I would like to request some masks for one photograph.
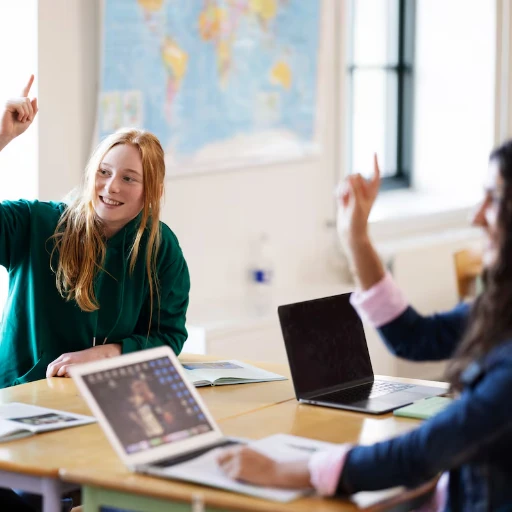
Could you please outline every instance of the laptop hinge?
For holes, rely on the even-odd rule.
[[[225,438],[219,442],[191,451],[172,457],[167,457],[141,465],[139,468],[148,466],[164,468],[168,467],[191,460],[200,456],[207,452],[217,448],[230,446],[231,445],[240,444],[240,441],[232,439]]]
[[[352,388],[357,387],[364,384],[371,384],[374,382],[374,378],[375,377],[371,376],[348,383],[339,384],[337,385],[319,389],[315,391],[301,394],[302,395],[297,394],[297,399],[307,400],[323,395],[338,391],[345,390]]]

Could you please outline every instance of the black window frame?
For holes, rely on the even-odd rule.
[[[396,164],[392,174],[386,169],[389,174],[383,177],[381,183],[381,190],[390,190],[409,187],[411,183],[413,154],[414,86],[414,54],[416,22],[416,0],[397,0],[397,59],[396,63],[383,65],[360,65],[354,62],[354,5],[359,0],[351,0],[349,15],[350,39],[347,71],[349,114],[348,122],[349,126],[349,141],[348,145],[349,159],[349,170],[353,171],[353,145],[352,141],[353,125],[353,101],[354,73],[358,70],[379,70],[395,73],[397,78],[396,107],[397,134],[396,139]]]

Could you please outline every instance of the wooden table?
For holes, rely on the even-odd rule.
[[[63,468],[60,475],[65,481],[83,485],[84,512],[98,512],[103,505],[139,512],[162,512],[168,510],[171,502],[173,512],[190,512],[193,498],[199,495],[208,512],[234,511],[255,512],[269,511],[276,512],[308,512],[313,510],[317,512],[352,511],[364,509],[368,512],[387,510],[400,510],[404,501],[412,502],[434,489],[434,483],[427,484],[418,490],[391,496],[387,493],[359,493],[352,502],[314,497],[303,498],[288,504],[275,503],[191,484],[134,474],[127,470],[116,457],[115,462],[108,455],[101,458],[109,467],[102,467],[99,461],[90,461],[89,465]],[[397,418],[391,415],[373,416],[333,409],[299,404],[294,399],[246,413],[222,419],[218,422],[223,432],[230,436],[257,438],[281,432],[339,443],[346,442],[367,444],[395,436],[418,426],[419,421]],[[425,381],[402,380],[421,384]]]
[[[323,499],[316,496],[303,498],[286,504],[271,502],[191,484],[130,473],[119,461],[115,467],[101,468],[98,463],[93,467],[66,469],[61,470],[61,477],[66,481],[81,484],[83,489],[84,512],[99,512],[103,505],[136,512],[166,512],[172,502],[172,512],[191,512],[191,501],[198,496],[208,512],[242,511],[247,512],[311,512],[353,512],[359,510],[374,512],[388,510],[397,503],[432,489],[434,485],[426,486],[418,492],[410,492],[397,500],[396,493],[389,496],[387,492],[377,493],[362,493],[351,502],[333,499]],[[294,401],[290,401],[219,422],[222,430],[228,435],[254,437],[282,432],[337,442],[371,442],[384,439],[417,427],[418,421],[401,419],[387,415],[381,418],[377,418],[350,412],[298,404]]]
[[[230,510],[257,511],[304,511],[314,509],[320,512],[348,510],[356,510],[355,506],[346,502],[308,498],[287,505],[283,505],[190,484],[133,474],[124,467],[97,424],[37,435],[32,437],[0,444],[0,482],[2,486],[16,488],[41,494],[44,498],[43,512],[60,512],[60,496],[64,490],[84,485],[85,512],[100,510],[95,503],[110,503],[138,512],[168,511],[171,502],[173,512],[190,511],[190,503],[194,496],[200,494],[206,503],[208,512],[216,512]],[[283,432],[337,442],[369,442],[387,437],[414,427],[418,422],[385,416],[378,418],[326,408],[301,405],[296,402],[291,380],[274,382],[215,387],[199,388],[202,397],[225,434],[253,438]],[[53,378],[0,390],[0,403],[16,401],[82,414],[91,414],[71,379]],[[254,363],[264,369],[289,376],[288,368],[283,365]],[[182,355],[181,361],[208,361],[215,357]]]
[[[90,425],[41,434],[27,438],[0,444],[0,486],[14,488],[43,495],[43,512],[60,512],[60,497],[62,493],[78,486],[64,483],[59,479],[59,471],[64,468],[68,470],[91,468],[99,469],[113,473],[125,470],[97,424]],[[238,415],[256,411],[293,398],[294,394],[291,380],[230,386],[198,388],[213,416],[217,421],[236,417]],[[63,378],[51,378],[0,390],[0,403],[20,402],[87,415],[91,414],[88,407],[78,392],[72,380]],[[255,363],[260,367],[289,377],[288,368],[283,365],[264,363]],[[179,358],[186,362],[215,360],[216,357],[184,354]]]

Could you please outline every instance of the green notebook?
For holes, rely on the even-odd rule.
[[[453,400],[453,399],[446,397],[440,397],[434,396],[417,401],[407,406],[394,410],[393,414],[396,416],[413,418],[418,419],[428,419],[446,408]]]

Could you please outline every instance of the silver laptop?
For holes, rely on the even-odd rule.
[[[188,380],[178,359],[169,347],[160,347],[72,367],[71,374],[80,391],[113,447],[126,466],[134,471],[165,478],[185,480],[272,500],[286,502],[303,495],[302,491],[263,488],[235,481],[225,476],[216,463],[214,449],[240,442],[224,436],[194,387]],[[281,453],[283,460],[298,458],[299,450],[269,437],[253,443],[255,447],[267,455]]]
[[[278,313],[297,400],[305,403],[376,414],[385,413],[423,398],[445,394],[447,389],[431,386],[418,386],[390,380],[375,380],[362,322],[349,301],[350,293],[335,296],[280,306]]]

